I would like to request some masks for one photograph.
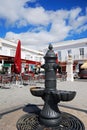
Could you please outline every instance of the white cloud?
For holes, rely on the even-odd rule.
[[[21,1],[23,0],[20,1],[16,0],[3,0],[1,1],[0,2],[0,17],[1,17],[5,18],[8,23],[11,22],[9,23],[14,23],[15,21],[19,19],[19,13],[20,11],[19,10],[24,7],[23,6],[24,2],[26,2],[26,0]]]
[[[85,24],[87,23],[87,14],[85,15],[80,14],[82,13],[82,9],[81,8],[78,8],[71,10],[69,16],[70,14],[69,23],[72,28],[72,30],[77,31],[77,30],[80,26],[82,28],[84,25]]]
[[[50,42],[55,42],[63,40],[68,36],[70,35],[70,32],[75,33],[80,33],[83,31],[87,30],[87,23],[86,25],[87,19],[87,7],[85,12],[86,13],[82,15],[82,9],[78,7],[70,10],[62,10],[64,9],[53,11],[46,11],[43,7],[39,6],[37,6],[34,8],[29,7],[27,8],[24,7],[27,1],[28,0],[3,0],[1,1],[0,2],[0,18],[2,18],[6,19],[6,24],[8,27],[11,26],[16,26],[17,28],[26,27],[29,25],[28,31],[26,32],[22,32],[18,34],[15,33],[10,31],[11,32],[7,32],[5,38],[14,39],[20,39],[24,45],[29,46],[30,46],[35,49],[43,48],[43,46],[48,44]],[[37,0],[29,0],[29,2],[34,2]]]
[[[79,34],[82,32],[87,30],[87,24],[85,25],[84,25],[80,27],[75,31]]]
[[[49,21],[49,17],[45,10],[43,10],[45,9],[41,7],[38,7],[34,8],[30,8],[23,11],[22,15],[25,20],[26,18],[26,20],[28,23],[38,25],[38,24],[41,25],[39,24],[43,25],[47,25]]]
[[[70,11],[69,16],[70,14],[70,20],[72,20],[72,21],[76,19],[79,15],[80,11],[81,13],[81,8],[77,7],[79,8],[75,8],[71,10]]]
[[[41,25],[47,24],[49,19],[48,18],[48,14],[46,13],[45,12],[44,8],[42,7],[30,8],[32,7],[26,8],[24,8],[24,6],[27,1],[28,0],[4,0],[0,2],[0,16],[1,18],[5,18],[6,20],[6,26],[7,24],[9,25],[10,23],[10,26],[15,24],[16,21],[17,23],[17,25],[20,26],[24,26],[28,24],[43,24]]]

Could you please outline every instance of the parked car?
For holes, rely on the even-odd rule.
[[[83,70],[81,70],[78,75],[79,75],[80,79],[81,78],[87,79],[87,70],[85,69]]]

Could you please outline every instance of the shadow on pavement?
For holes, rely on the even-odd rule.
[[[24,112],[31,113],[39,114],[41,109],[37,106],[39,105],[30,104],[27,104],[23,109]]]

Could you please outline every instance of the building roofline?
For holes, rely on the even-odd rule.
[[[0,38],[0,42],[5,43],[3,44],[7,44],[16,48],[17,46],[17,40],[16,42],[6,39]],[[33,50],[34,49],[29,49],[21,45],[21,48],[27,51],[41,55],[45,54],[41,51]]]
[[[54,46],[54,48],[58,48],[59,47],[72,45],[84,43],[87,43],[87,38],[83,38],[83,39],[74,40],[70,40],[61,42],[56,43],[52,46]]]

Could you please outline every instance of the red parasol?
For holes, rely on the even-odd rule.
[[[56,58],[57,56],[56,62],[58,65],[58,54],[56,52]]]
[[[16,49],[16,53],[14,59],[14,71],[16,74],[20,74],[21,72],[21,43],[19,39],[18,44]]]

